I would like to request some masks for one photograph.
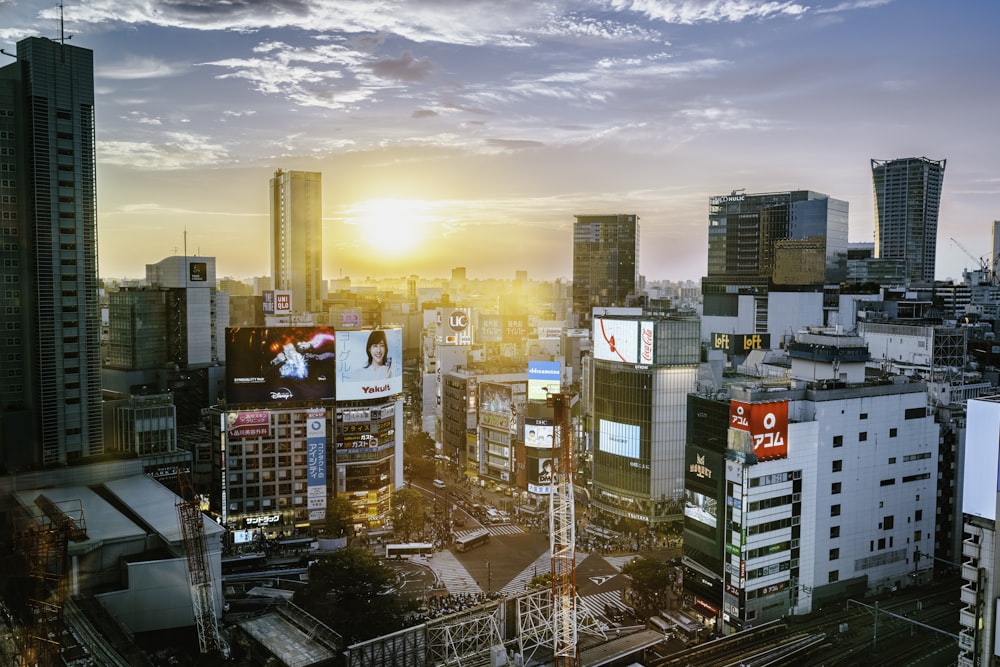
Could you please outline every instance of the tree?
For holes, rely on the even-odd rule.
[[[422,494],[417,490],[409,488],[399,488],[394,495],[392,511],[393,527],[396,535],[401,536],[405,541],[409,541],[411,535],[423,530],[425,519],[423,500]]]
[[[312,614],[343,636],[348,644],[395,632],[403,628],[405,616],[415,608],[415,602],[401,599],[397,590],[401,575],[368,550],[348,547],[321,558],[309,568],[309,582],[294,594],[293,602]]]
[[[435,475],[435,461],[434,457],[437,453],[435,440],[427,432],[421,431],[413,434],[404,440],[404,466],[409,472],[410,478],[431,480]]]
[[[343,537],[353,525],[353,508],[348,499],[342,496],[335,496],[327,507],[324,528],[327,534],[333,537]]]
[[[668,606],[669,598],[669,591],[674,579],[674,569],[668,562],[656,558],[644,557],[637,557],[624,565],[621,572],[630,577],[632,594],[636,611],[644,615],[655,614],[660,609]]]

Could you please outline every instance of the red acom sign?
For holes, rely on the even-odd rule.
[[[730,413],[730,428],[747,432],[751,436],[753,452],[759,461],[782,458],[787,458],[788,406],[787,401],[759,403],[747,403],[731,400]]]

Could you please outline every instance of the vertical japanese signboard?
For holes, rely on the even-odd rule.
[[[325,410],[309,411],[307,418],[307,431],[306,435],[307,455],[307,503],[310,520],[324,520],[325,516],[327,491],[326,480],[326,421]]]

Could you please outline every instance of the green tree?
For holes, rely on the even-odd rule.
[[[436,444],[433,438],[426,432],[422,431],[409,435],[404,442],[404,467],[409,473],[410,479],[422,479],[429,480],[435,477],[435,466]]]
[[[344,496],[335,496],[326,509],[326,517],[324,525],[324,529],[327,534],[333,537],[343,537],[353,527],[353,508],[349,501]]]
[[[409,541],[411,535],[418,533],[423,530],[425,520],[423,496],[418,490],[407,488],[400,488],[394,493],[392,512],[393,527],[397,536],[401,536],[405,541]]]
[[[403,628],[405,616],[415,608],[415,602],[401,599],[397,590],[401,578],[398,572],[385,564],[369,550],[348,547],[323,557],[309,568],[309,582],[294,594],[293,602],[312,614],[343,636],[347,644],[395,632]]]
[[[638,557],[625,564],[622,568],[622,573],[630,577],[631,581],[632,598],[637,612],[646,615],[654,614],[660,609],[668,606],[669,600],[669,590],[674,579],[674,571],[672,566],[666,561],[657,558],[645,557]]]

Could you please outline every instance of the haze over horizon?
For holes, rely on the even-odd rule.
[[[467,267],[469,278],[508,277],[524,269],[533,280],[572,276],[572,216],[587,213],[636,213],[641,225],[640,273],[650,280],[698,280],[706,271],[708,200],[712,195],[810,189],[850,202],[850,241],[872,241],[873,214],[870,160],[917,156],[947,160],[937,242],[937,278],[960,279],[963,268],[978,268],[974,255],[989,251],[991,222],[1000,218],[1000,176],[995,169],[999,46],[994,36],[1000,5],[982,0],[958,4],[935,1],[618,0],[513,2],[294,0],[211,2],[82,0],[64,4],[64,28],[70,44],[93,50],[95,66],[100,276],[106,279],[143,277],[146,264],[185,251],[217,257],[217,275],[244,278],[268,274],[268,180],[277,168],[323,172],[324,189],[324,277],[446,276],[457,266]],[[59,4],[0,0],[0,45],[11,54],[17,41],[32,34],[59,39]]]

